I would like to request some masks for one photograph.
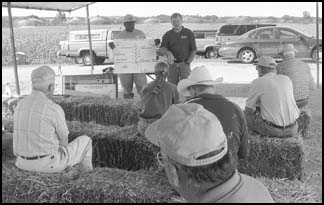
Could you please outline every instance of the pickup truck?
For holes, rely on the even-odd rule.
[[[204,56],[206,58],[212,58],[217,57],[216,37],[217,30],[193,30],[194,35],[195,37],[197,50],[196,51],[196,55]]]
[[[59,41],[59,50],[57,53],[58,56],[65,56],[70,58],[74,58],[76,63],[80,63],[80,59],[84,65],[91,65],[91,61],[89,43],[88,34],[88,30],[82,30],[78,31],[73,31],[69,32],[68,39],[67,41]],[[99,29],[97,30],[91,30],[92,51],[94,59],[94,64],[102,65],[106,59],[113,59],[113,52],[109,45],[110,42],[113,42],[114,37],[116,37],[122,30]]]

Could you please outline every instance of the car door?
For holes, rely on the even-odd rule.
[[[257,55],[258,57],[263,56],[267,56],[276,57],[278,49],[280,45],[280,41],[279,40],[276,36],[275,32],[276,32],[274,28],[263,28],[265,29],[261,29],[255,34],[254,39],[254,46],[256,49]]]
[[[196,31],[195,30],[194,35],[196,42],[197,52],[204,52],[204,46],[206,42],[204,41],[206,41],[205,38],[205,32],[200,32]]]
[[[280,41],[281,44],[285,43],[289,43],[293,44],[296,50],[297,50],[296,55],[296,57],[304,58],[309,56],[310,50],[310,49],[306,43],[306,41],[300,36],[304,36],[298,32],[288,28],[278,28],[278,33]]]

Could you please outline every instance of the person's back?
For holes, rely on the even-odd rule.
[[[239,106],[220,95],[214,94],[202,94],[186,102],[193,103],[197,103],[203,105],[203,107],[217,116],[221,123],[225,133],[228,139],[229,148],[232,153],[235,160],[236,166],[237,168],[239,159],[247,158],[249,152],[248,137],[248,131],[247,126],[244,115]]]
[[[260,95],[260,106],[262,118],[271,122],[277,125],[284,126],[288,122],[294,122],[298,117],[299,112],[298,108],[295,104],[295,100],[294,100],[292,83],[288,76],[281,75],[277,75],[274,73],[269,73],[259,78],[254,80],[251,85],[251,89],[256,88]],[[247,107],[249,103],[247,100]]]

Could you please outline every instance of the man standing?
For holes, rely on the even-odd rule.
[[[146,131],[145,136],[150,142],[160,147],[162,151],[157,154],[157,159],[161,166],[163,166],[170,184],[190,203],[272,203],[274,202],[267,188],[259,181],[247,175],[239,173],[234,165],[231,152],[228,152],[228,145],[227,140],[220,122],[214,114],[203,108],[203,106],[195,103],[172,105],[163,116],[163,117],[149,126]]]
[[[291,137],[296,135],[298,127],[296,121],[300,113],[295,101],[293,94],[293,88],[292,81],[286,76],[276,74],[276,63],[274,59],[268,56],[262,56],[259,60],[256,68],[258,71],[259,78],[252,81],[249,92],[247,102],[246,100],[245,114],[248,126],[252,130],[257,132],[262,135],[277,137]]]
[[[160,47],[157,51],[157,55],[163,56],[167,56],[168,63],[170,64],[170,72],[168,76],[168,81],[176,85],[178,84],[179,80],[184,79],[188,77],[191,71],[190,64],[193,60],[195,56],[196,46],[194,35],[192,31],[182,26],[182,16],[178,13],[174,13],[171,17],[171,21],[173,28],[164,34],[162,38],[162,42]]]
[[[60,172],[67,168],[80,163],[86,171],[90,171],[93,169],[92,162],[92,140],[87,136],[83,135],[68,143],[68,136],[69,132],[67,126],[63,109],[57,104],[52,101],[52,97],[54,92],[55,82],[55,72],[48,66],[42,66],[32,71],[31,75],[32,85],[32,91],[30,95],[19,101],[14,112],[13,150],[14,153],[17,157],[15,165],[22,170],[52,173]]]
[[[298,107],[301,108],[307,105],[309,100],[309,94],[311,89],[315,89],[315,83],[310,70],[309,66],[304,62],[300,60],[295,58],[295,55],[297,51],[292,44],[282,44],[279,50],[280,53],[283,57],[283,61],[277,65],[278,74],[285,75],[289,77],[292,80],[293,86],[294,97],[296,101]]]
[[[248,135],[248,130],[246,121],[243,113],[240,107],[234,103],[228,100],[224,97],[215,93],[215,89],[214,86],[223,80],[219,78],[214,81],[211,76],[208,70],[205,66],[201,66],[193,69],[188,79],[184,79],[179,82],[178,86],[178,90],[180,94],[186,97],[190,96],[192,98],[185,103],[197,103],[202,105],[206,109],[214,114],[219,120],[222,125],[224,132],[228,139],[229,149],[232,154],[234,158],[235,166],[237,169],[239,159],[247,158],[249,151]]]
[[[127,73],[125,74],[119,74],[120,81],[123,88],[124,94],[124,98],[128,99],[134,97],[134,95],[132,92],[133,88],[133,84],[135,83],[138,95],[147,83],[147,79],[145,73]],[[135,29],[135,24],[136,20],[134,16],[130,14],[127,14],[124,18],[124,22],[125,30],[115,37],[115,39],[146,39],[145,34],[141,31],[137,29]]]

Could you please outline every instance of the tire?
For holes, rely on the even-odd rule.
[[[91,60],[90,53],[88,52],[84,52],[82,55],[82,61],[85,66],[87,66],[91,65]],[[94,55],[93,53],[93,58],[96,59],[95,53]]]
[[[252,49],[248,48],[245,48],[241,50],[239,54],[239,58],[242,63],[247,63],[245,64],[252,63],[253,63],[256,57],[256,55],[254,51]]]
[[[208,59],[217,57],[217,52],[212,48],[208,48],[205,53],[205,58],[207,58]]]
[[[312,56],[312,59],[316,64],[317,60],[317,53],[316,49],[314,49],[311,56]],[[319,47],[319,62],[322,62],[322,47]]]
[[[97,65],[102,65],[104,63],[105,59],[104,57],[96,57],[95,60]]]

